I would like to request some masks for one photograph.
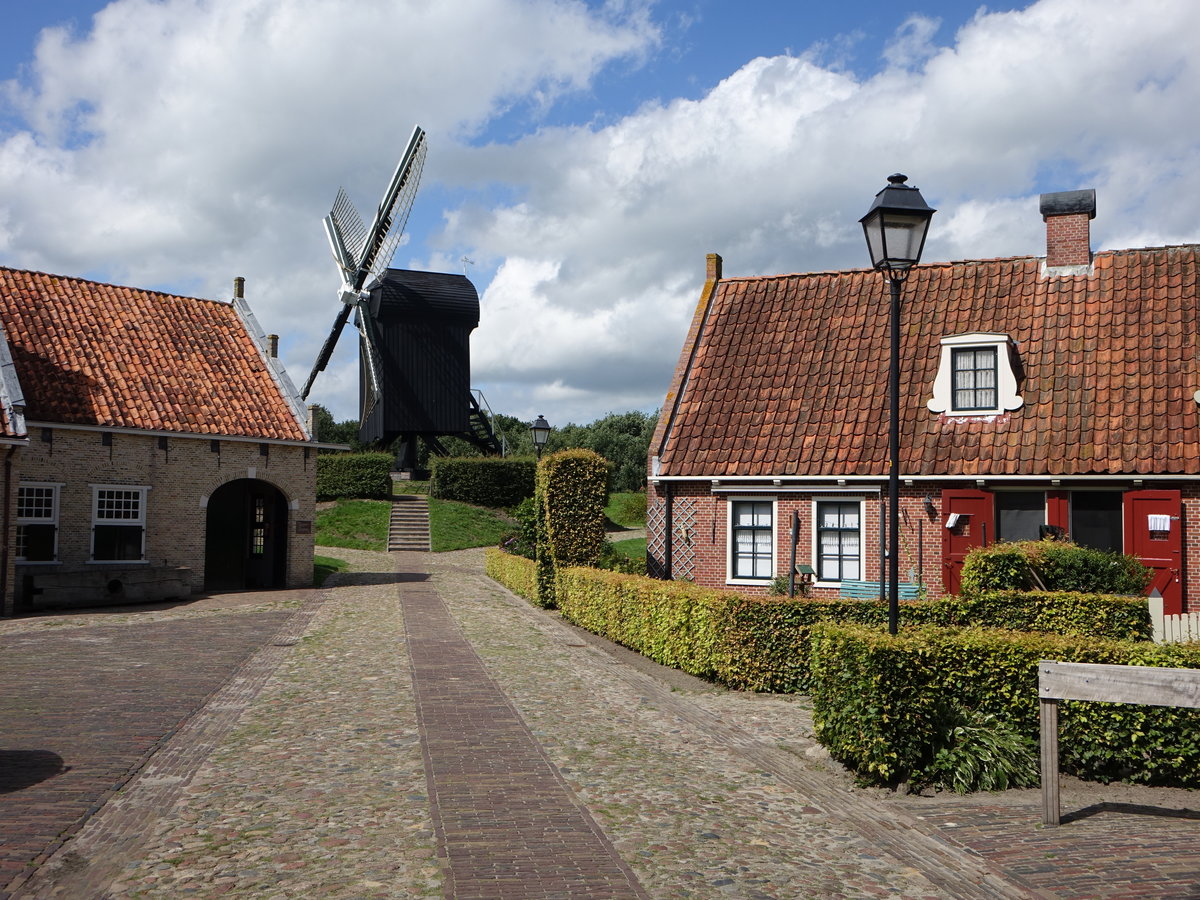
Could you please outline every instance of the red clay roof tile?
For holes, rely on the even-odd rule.
[[[306,440],[305,434],[234,307],[229,303],[191,298],[33,272],[0,268],[0,314],[26,401],[26,417],[33,421],[285,440]]]
[[[1200,457],[1200,412],[1192,395],[1200,386],[1200,357],[1195,324],[1200,314],[1200,245],[1097,253],[1091,275],[1046,277],[1039,257],[921,265],[905,288],[902,328],[902,472],[945,475],[1197,474]],[[698,347],[684,347],[683,359],[694,359],[660,454],[662,475],[719,477],[733,474],[884,475],[887,451],[887,306],[882,278],[869,270],[719,280]],[[1025,405],[1005,415],[981,421],[940,416],[926,409],[940,358],[940,338],[972,332],[1004,332],[1016,342],[1023,375],[1018,387]]]

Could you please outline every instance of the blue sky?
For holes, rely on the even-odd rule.
[[[702,282],[706,252],[720,252],[731,276],[852,267],[866,262],[857,221],[890,172],[905,171],[937,212],[926,260],[1043,254],[1045,237],[1036,204],[1040,191],[1097,188],[1096,249],[1200,240],[1200,216],[1176,198],[1200,194],[1200,74],[1194,51],[1200,8],[1193,0],[1050,0],[982,6],[939,0],[820,3],[620,0],[586,3],[569,0],[115,0],[108,2],[9,3],[0,57],[0,264],[225,299],[239,274],[263,327],[282,336],[281,352],[295,381],[302,383],[336,311],[337,277],[319,223],[342,184],[362,211],[374,205],[414,123],[429,132],[429,159],[396,266],[468,272],[481,293],[482,323],[473,336],[473,381],[498,411],[564,423],[661,403]],[[311,396],[343,419],[354,415],[357,376],[353,335],[349,330]]]

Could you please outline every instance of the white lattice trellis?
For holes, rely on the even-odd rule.
[[[690,579],[694,577],[696,564],[696,524],[698,505],[697,498],[685,497],[674,498],[672,513],[672,555],[671,576],[676,579]],[[665,502],[659,502],[652,506],[647,513],[648,557],[648,573],[653,577],[666,577],[666,511]]]

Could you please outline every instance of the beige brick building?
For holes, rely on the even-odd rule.
[[[194,591],[303,586],[311,582],[316,454],[299,397],[244,300],[209,301],[0,267],[0,458],[4,458],[0,500],[0,589],[6,614],[44,607],[146,601],[190,595]]]

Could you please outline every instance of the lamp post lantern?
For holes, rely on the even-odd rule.
[[[898,630],[899,514],[900,324],[902,287],[910,269],[920,261],[930,220],[935,211],[926,204],[917,188],[905,184],[907,177],[899,173],[888,177],[888,186],[879,191],[868,213],[860,219],[874,268],[887,276],[891,294],[890,313],[888,520],[888,607],[889,633],[895,635]]]
[[[530,430],[536,453],[539,460],[546,444],[551,430],[551,427],[543,416],[539,415],[535,421],[531,425]]]

